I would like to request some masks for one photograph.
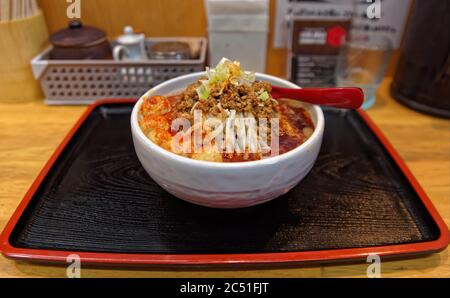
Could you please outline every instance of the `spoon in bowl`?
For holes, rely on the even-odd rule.
[[[283,98],[297,100],[317,105],[348,109],[356,109],[360,108],[364,100],[364,94],[361,88],[351,87],[325,88],[311,88],[299,89],[285,88],[274,86],[272,86],[271,96],[275,99]]]

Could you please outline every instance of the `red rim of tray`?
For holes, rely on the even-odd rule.
[[[4,229],[0,237],[0,250],[4,256],[12,259],[51,262],[66,262],[66,258],[70,255],[75,254],[79,256],[81,262],[92,264],[144,265],[197,265],[252,264],[277,263],[328,261],[339,260],[359,260],[364,259],[370,254],[376,254],[380,256],[393,256],[414,255],[438,252],[446,248],[450,241],[450,233],[445,223],[422,188],[398,154],[379,129],[363,110],[358,110],[359,114],[381,142],[405,176],[419,197],[438,227],[440,234],[438,239],[432,241],[404,244],[358,248],[294,252],[238,254],[139,254],[84,252],[53,250],[18,248],[12,246],[9,241],[10,235],[36,191],[64,149],[80,127],[96,107],[106,104],[125,103],[134,103],[137,99],[115,99],[98,101],[90,105],[68,134],[57,148],[36,179],[17,208]]]

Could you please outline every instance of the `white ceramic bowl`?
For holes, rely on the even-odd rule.
[[[324,116],[320,107],[306,104],[304,106],[309,112],[315,127],[313,135],[303,144],[290,152],[266,159],[256,161],[233,163],[217,163],[191,159],[177,155],[162,148],[155,144],[146,137],[140,128],[138,122],[138,113],[143,102],[142,97],[134,107],[131,118],[131,127],[134,144],[137,155],[144,168],[153,179],[168,192],[184,200],[200,205],[217,208],[239,208],[251,206],[266,202],[285,194],[303,179],[311,169],[318,155],[321,146],[324,128]],[[165,82],[153,88],[153,95],[166,95],[184,88],[205,73],[201,72],[179,77]],[[256,73],[256,79],[269,82],[274,85],[283,87],[298,88],[298,86],[288,81],[273,76]]]

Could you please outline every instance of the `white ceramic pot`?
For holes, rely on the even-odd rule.
[[[318,155],[321,146],[324,128],[324,114],[319,106],[304,104],[304,108],[308,110],[315,126],[314,133],[305,143],[293,150],[281,155],[262,160],[236,163],[217,163],[191,159],[177,155],[162,148],[150,141],[141,130],[138,123],[138,112],[143,102],[142,97],[134,107],[131,118],[131,126],[135,149],[138,157],[144,168],[153,179],[168,192],[181,199],[200,205],[217,208],[240,208],[260,204],[276,198],[286,193],[301,181],[311,169]],[[184,88],[189,84],[194,82],[205,73],[201,72],[179,77],[165,82],[151,89],[154,95],[166,95]],[[256,73],[256,79],[269,82],[274,85],[283,87],[298,88],[298,86],[288,81],[273,76]]]

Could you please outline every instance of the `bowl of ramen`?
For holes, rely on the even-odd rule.
[[[151,178],[167,191],[180,199],[199,205],[216,208],[238,208],[247,207],[267,202],[286,193],[299,183],[313,167],[321,146],[324,128],[324,116],[321,107],[287,99],[273,99],[270,94],[272,86],[300,88],[296,85],[283,79],[264,74],[244,71],[238,62],[229,60],[224,58],[216,67],[205,71],[182,76],[165,82],[151,89],[139,99],[133,110],[131,118],[131,129],[136,153],[144,168]]]

